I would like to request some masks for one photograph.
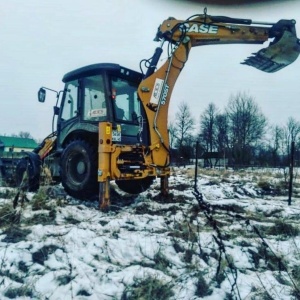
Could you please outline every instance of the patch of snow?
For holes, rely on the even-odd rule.
[[[205,212],[194,195],[192,169],[174,169],[169,181],[172,198],[164,201],[158,197],[159,189],[159,180],[155,182],[149,190],[135,197],[127,205],[111,204],[115,209],[105,213],[97,209],[97,203],[81,201],[68,197],[61,202],[54,198],[49,201],[51,207],[33,211],[31,206],[35,193],[27,193],[27,201],[22,208],[18,207],[17,212],[21,215],[20,222],[12,223],[6,215],[0,217],[0,298],[5,299],[78,299],[122,299],[126,290],[134,289],[136,282],[140,284],[149,277],[156,279],[173,291],[172,299],[200,299],[213,300],[228,299],[229,295],[243,299],[263,299],[267,292],[273,299],[291,299],[291,293],[295,288],[290,280],[294,270],[298,270],[300,240],[300,236],[285,236],[275,232],[271,235],[266,233],[280,220],[299,230],[299,198],[293,198],[292,206],[288,206],[285,197],[265,195],[252,180],[251,174],[246,178],[245,173],[242,179],[232,171],[225,181],[215,176],[200,175],[197,185],[209,210]],[[0,210],[12,202],[14,190],[9,188],[12,197],[8,199],[0,199]],[[278,266],[278,258],[286,268],[280,270]],[[43,215],[47,222],[35,223]],[[55,216],[46,220],[54,208]],[[120,197],[129,197],[118,190]],[[0,192],[5,193],[6,189],[0,187]],[[260,237],[254,228],[258,228]]]

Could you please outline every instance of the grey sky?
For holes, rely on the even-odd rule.
[[[285,0],[262,4],[225,7],[183,1],[159,0],[68,0],[61,1],[21,0],[0,0],[0,34],[1,38],[0,57],[0,68],[1,72],[0,83],[0,134],[16,134],[22,131],[28,131],[37,139],[43,138],[51,132],[52,108],[55,103],[55,95],[48,93],[46,103],[42,104],[37,102],[37,91],[42,86],[59,90],[63,88],[61,79],[65,73],[81,66],[101,62],[114,62],[139,71],[139,60],[151,57],[158,44],[153,41],[157,28],[162,21],[170,16],[180,19],[185,19],[196,13],[202,13],[206,5],[209,14],[253,19],[251,20],[275,22],[281,19],[296,19],[298,36],[300,36],[300,1]],[[180,102],[185,101],[189,104],[196,120],[211,101],[221,110],[227,103],[230,96],[240,91],[249,93],[259,105],[271,124],[284,125],[290,115],[300,121],[300,89],[299,76],[300,58],[292,65],[274,74],[268,74],[240,64],[247,56],[263,48],[259,45],[219,45],[193,48],[190,57],[175,87],[170,108],[170,120],[175,113]],[[166,59],[166,52],[161,57]]]

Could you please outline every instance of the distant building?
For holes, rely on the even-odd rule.
[[[15,182],[15,175],[14,171],[17,161],[22,157],[24,152],[30,152],[38,146],[38,145],[33,139],[29,138],[14,137],[4,136],[0,136],[0,187],[4,184],[11,184]]]
[[[13,156],[18,157],[22,155],[22,152],[27,151],[31,152],[34,149],[39,145],[31,138],[12,137],[6,136],[0,136],[0,157],[9,157]]]

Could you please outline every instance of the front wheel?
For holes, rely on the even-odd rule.
[[[68,144],[63,153],[61,159],[61,176],[62,184],[68,194],[73,197],[78,199],[85,200],[90,199],[97,195],[98,190],[97,173],[97,152],[95,148],[87,142],[83,140],[75,140]]]

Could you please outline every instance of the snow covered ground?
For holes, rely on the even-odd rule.
[[[43,189],[36,194],[29,193],[23,206],[13,210],[12,201],[16,192],[12,189],[0,188],[0,299],[89,299],[94,300],[123,299],[205,299],[209,300],[232,299],[300,299],[300,231],[299,227],[300,201],[295,190],[291,205],[287,206],[287,195],[278,195],[281,177],[277,175],[254,173],[237,173],[226,171],[199,173],[197,184],[199,195],[194,189],[194,174],[192,169],[176,169],[170,179],[170,197],[164,200],[159,194],[159,182],[155,183],[149,190],[135,197],[122,194],[117,188],[110,211],[105,213],[97,209],[98,203],[79,201],[65,196],[59,187]]]

